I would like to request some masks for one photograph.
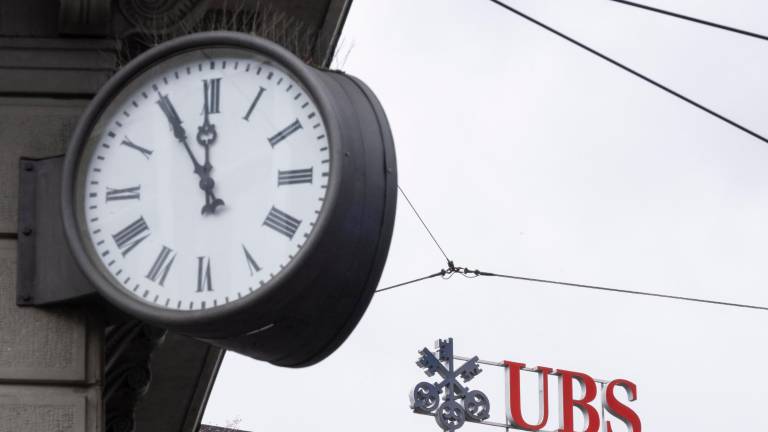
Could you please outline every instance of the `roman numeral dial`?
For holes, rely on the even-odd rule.
[[[143,156],[144,158],[149,159],[153,152],[153,151],[141,146],[136,144],[126,137],[120,144],[137,152]]]
[[[243,244],[242,246],[243,250],[250,274],[252,276],[253,276],[258,272],[261,270],[261,269],[254,259],[251,254],[248,250]]]
[[[264,226],[268,227],[281,234],[291,239],[293,238],[302,221],[294,217],[283,211],[278,209],[273,206],[263,223]]]
[[[204,257],[200,256],[202,257],[197,257],[197,292],[213,291],[211,272],[211,262],[209,257]]]
[[[140,218],[131,223],[116,233],[111,236],[123,256],[125,256],[129,253],[149,236],[149,229],[143,217]]]
[[[96,267],[114,287],[145,306],[182,313],[204,311],[230,304],[287,279],[280,275],[293,271],[318,231],[317,224],[332,204],[327,198],[336,157],[334,143],[328,136],[322,104],[317,103],[315,88],[284,68],[277,59],[239,48],[208,47],[203,50],[192,49],[174,54],[172,61],[160,60],[140,71],[101,108],[80,153],[75,204],[81,236]]]
[[[293,122],[280,131],[273,135],[268,138],[268,140],[271,146],[274,147],[281,142],[302,128],[300,121],[298,119]]]
[[[123,189],[115,188],[109,188],[108,186],[105,196],[107,202],[112,201],[131,200],[136,199],[136,200],[140,199],[140,192],[141,186],[133,186],[135,187],[121,188]]]
[[[175,259],[175,254],[173,250],[166,246],[163,246],[160,252],[146,276],[146,278],[163,286]]]
[[[308,183],[312,184],[313,180],[313,168],[304,168],[306,169],[290,170],[282,170],[278,171],[278,186],[291,185],[295,184]]]
[[[220,100],[221,78],[216,78],[212,79],[207,79],[203,81],[205,98],[204,104],[209,114],[213,114],[220,113]]]
[[[263,94],[266,90],[264,87],[260,87],[257,93],[243,118],[243,119],[247,121],[250,120],[250,117],[260,100]]]

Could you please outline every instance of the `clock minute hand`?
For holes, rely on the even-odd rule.
[[[168,97],[168,95],[159,94],[159,99],[157,103],[167,118],[172,127],[175,138],[184,146],[194,166],[195,171],[194,172],[199,175],[203,175],[203,168],[194,155],[188,145],[186,132],[179,116]]]
[[[187,136],[179,116],[167,95],[163,95],[159,93],[159,99],[157,103],[167,118],[172,127],[175,138],[183,145],[193,164],[195,173],[200,177],[199,187],[206,193],[206,204],[202,209],[203,214],[209,212],[213,213],[218,205],[223,205],[224,203],[221,199],[217,199],[213,191],[215,183],[213,179],[203,165],[200,164],[191,150],[187,141]]]

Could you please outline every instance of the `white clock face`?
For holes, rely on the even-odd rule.
[[[255,52],[229,48],[209,48],[182,53],[144,71],[114,98],[93,129],[87,144],[78,178],[81,229],[89,240],[91,256],[101,262],[101,270],[130,295],[155,307],[176,310],[198,310],[214,308],[241,299],[260,289],[283,270],[305,246],[322,211],[329,183],[331,154],[324,120],[310,94],[295,77]]]

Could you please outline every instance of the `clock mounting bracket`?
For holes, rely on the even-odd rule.
[[[99,299],[96,289],[80,269],[71,253],[66,241],[61,214],[61,177],[64,155],[41,159],[21,158],[19,164],[19,181],[17,249],[17,306],[42,306],[60,304],[86,303]]]

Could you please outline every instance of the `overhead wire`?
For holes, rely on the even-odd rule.
[[[479,276],[504,278],[530,282],[564,286],[601,291],[707,304],[756,310],[768,311],[768,307],[738,303],[633,290],[615,288],[514,275],[495,273],[455,266],[438,242],[433,234],[402,188],[398,185],[399,190],[429,235],[448,263],[448,267],[430,275],[378,289],[376,293],[390,290],[440,276],[444,279],[450,279],[453,275],[458,274],[468,278],[474,278]],[[697,102],[633,69],[573,38],[529,16],[507,4],[497,0],[488,0],[493,3],[519,16],[618,67],[740,130],[767,144],[768,139],[757,133]],[[609,0],[616,2],[645,9],[683,19],[762,39],[768,40],[768,37],[734,28],[639,4],[624,0]]]
[[[434,243],[446,260],[450,270],[454,267],[453,261],[449,258],[421,216],[400,185],[398,185],[398,190],[406,200],[414,214],[415,214]],[[439,276],[445,277],[446,274],[446,270],[441,270],[437,272],[423,277],[408,281],[389,286],[375,290],[375,293],[381,292],[407,285],[425,280]]]
[[[405,282],[400,283],[383,288],[378,289],[375,291],[376,293],[385,291],[389,290],[414,283],[429,279],[435,277],[444,275],[444,271],[440,271],[430,275],[419,278]]]
[[[493,273],[481,271],[477,271],[477,275],[512,279],[531,282],[549,284],[603,291],[661,298],[684,301],[710,304],[723,306],[743,308],[758,310],[768,311],[768,307],[737,303],[728,302],[698,298],[671,295],[665,294],[615,288],[575,283],[544,279]]]
[[[741,303],[729,302],[693,297],[689,297],[643,291],[622,289],[595,285],[569,282],[547,279],[489,272],[471,268],[453,266],[428,276],[380,289],[375,292],[385,291],[439,276],[445,279],[450,279],[453,275],[459,274],[467,278],[486,277],[494,277],[518,280],[522,281],[579,288],[599,291],[633,295],[699,303],[730,307],[742,308],[755,310],[768,311],[768,307]]]
[[[755,38],[756,38],[768,41],[768,36],[728,26],[682,14],[669,11],[625,0],[609,0],[614,2],[626,5],[673,17],[724,30]]]
[[[400,185],[398,185],[398,189],[403,196],[404,197],[414,213],[417,217],[427,232],[450,266],[451,264],[451,259],[447,255],[441,246],[436,239],[432,232],[427,225]]]
[[[581,48],[602,59],[641,79],[703,111],[763,142],[768,144],[768,138],[709,108],[700,103],[693,100],[663,84],[635,70],[583,43],[571,37],[499,0],[487,0],[550,32]]]
[[[413,211],[421,222],[423,226],[447,261],[448,267],[437,272],[428,275],[375,290],[374,293],[380,293],[440,276],[444,279],[449,279],[457,274],[461,275],[467,278],[475,278],[480,276],[504,278],[537,283],[565,286],[600,291],[634,295],[700,303],[757,310],[768,311],[768,307],[700,298],[680,296],[651,292],[623,289],[593,285],[514,275],[488,272],[454,265],[453,261],[447,256],[427,225],[401,187],[398,184],[398,188],[403,195]]]

